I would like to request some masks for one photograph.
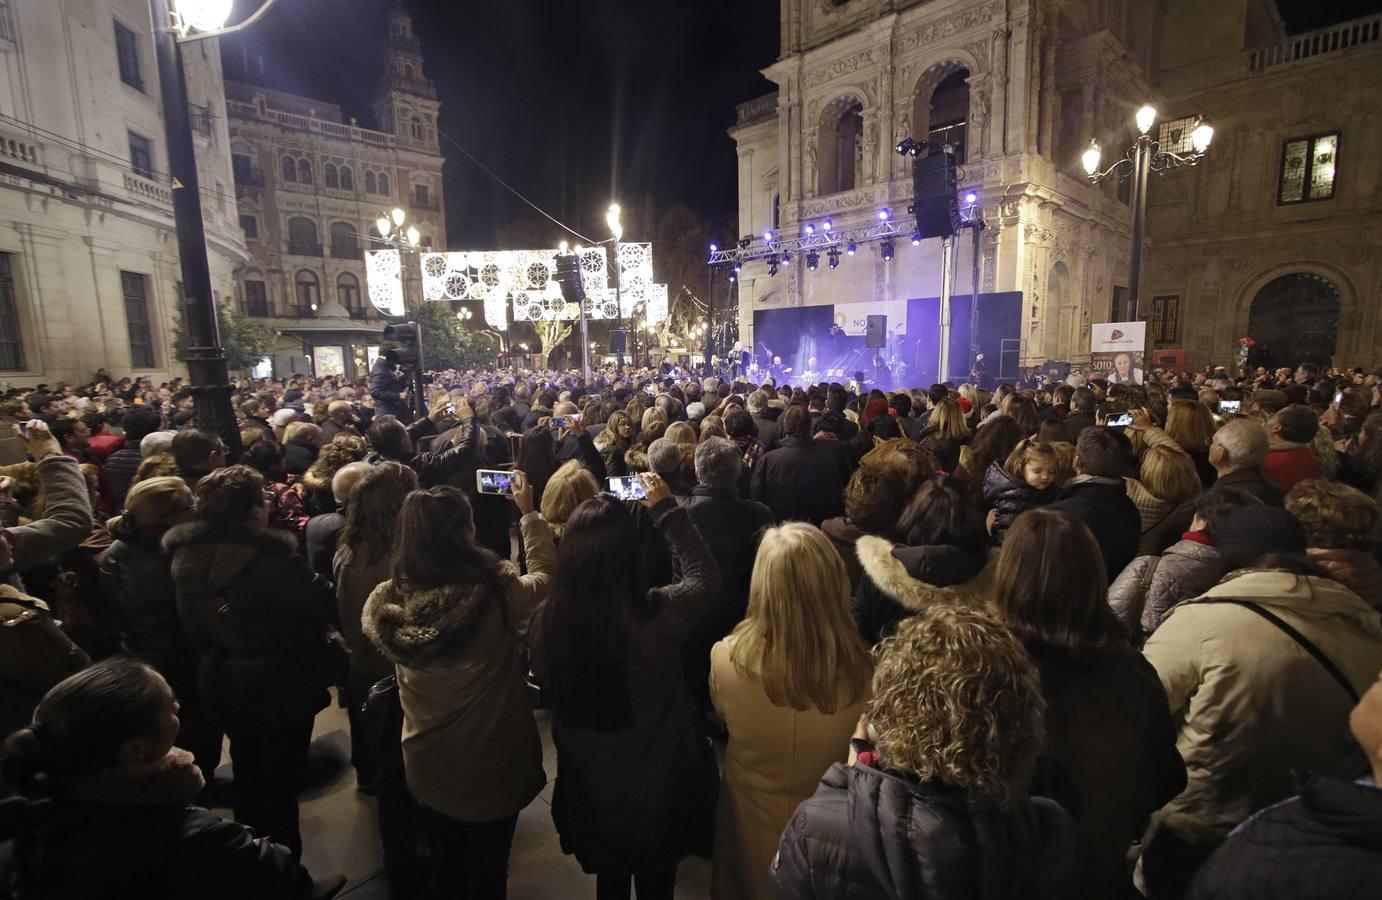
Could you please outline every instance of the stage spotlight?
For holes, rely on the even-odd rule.
[[[773,232],[769,230],[763,233],[763,241],[770,243],[773,241]]]
[[[919,246],[922,241],[922,236],[920,231],[916,230],[912,235],[911,240],[913,246]]]
[[[887,221],[890,216],[890,209],[884,208],[878,213],[878,217],[880,221]]]
[[[819,253],[814,251],[813,251],[806,254],[806,264],[809,271],[817,271],[819,264]]]
[[[744,236],[738,242],[738,246],[742,249],[747,250],[751,245],[753,240],[753,236]]]
[[[733,264],[732,268],[736,274],[742,271],[742,263],[736,260]]]
[[[709,249],[712,254],[718,252],[718,246],[714,243],[709,243]]]
[[[846,250],[847,255],[852,256],[856,255],[857,251],[857,245],[853,243],[849,243]]]
[[[906,156],[918,156],[926,147],[926,143],[918,142],[909,136],[896,145],[896,151],[899,155]]]
[[[768,273],[770,277],[775,277],[778,273],[779,269],[777,263],[774,261],[769,264]]]
[[[976,205],[978,197],[977,193],[970,191],[965,196],[965,203],[970,206]]]
[[[830,269],[836,269],[840,263],[840,252],[838,248],[831,248],[828,252],[828,264]]]
[[[894,258],[895,246],[893,240],[883,240],[880,245],[882,257],[884,261],[890,261]]]
[[[791,257],[789,253],[784,252],[781,257],[781,265],[786,266],[790,265],[791,261]]]
[[[737,279],[735,273],[731,270],[728,277],[729,282],[734,283]]]
[[[823,230],[826,232],[831,232],[833,225],[832,220],[828,219],[823,223]]]
[[[803,232],[807,237],[815,234],[815,228],[813,224],[807,223],[803,228]]]

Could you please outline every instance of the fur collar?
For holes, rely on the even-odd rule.
[[[267,561],[285,561],[297,552],[296,536],[290,532],[241,524],[212,523],[199,521],[176,526],[166,533],[163,540],[164,553],[172,557],[171,572],[179,587],[218,594],[229,589],[253,568]]]
[[[854,546],[864,573],[882,593],[913,613],[918,613],[937,603],[950,603],[973,607],[982,607],[987,605],[991,592],[995,565],[991,557],[972,579],[950,586],[936,586],[917,579],[908,570],[906,565],[894,555],[892,543],[875,536],[863,536]]]
[[[145,767],[135,768],[117,767],[94,775],[63,778],[63,791],[72,799],[86,802],[115,805],[160,806],[184,807],[192,803],[204,786],[204,779],[191,753],[175,747],[163,758]]]
[[[494,596],[481,585],[453,585],[421,591],[407,592],[388,579],[376,587],[367,600],[362,617],[364,633],[394,663],[416,669],[447,664],[462,656],[486,615],[508,600],[503,593]],[[511,562],[501,563],[501,578],[507,587],[519,573]]]

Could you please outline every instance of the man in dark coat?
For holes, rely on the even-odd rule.
[[[1087,388],[1080,388],[1075,390],[1071,398],[1070,413],[1064,420],[1072,440],[1078,442],[1080,434],[1086,429],[1096,426],[1095,414],[1096,398],[1094,392]]]
[[[405,422],[411,421],[412,411],[403,396],[409,388],[409,378],[399,370],[396,351],[389,350],[374,361],[369,374],[369,392],[375,403],[375,414],[379,416],[392,415]]]
[[[103,496],[109,502],[111,509],[117,511],[123,508],[125,497],[143,459],[140,447],[143,438],[161,427],[162,415],[152,407],[140,406],[132,409],[123,416],[121,425],[125,435],[124,446],[110,455],[102,468],[103,486]]]
[[[751,480],[752,498],[768,506],[778,521],[802,520],[818,526],[826,519],[843,514],[843,486],[837,461],[820,448],[809,435],[810,413],[802,407],[793,407],[781,418],[783,437],[779,448],[763,455],[753,469]]]
[[[336,504],[336,510],[312,517],[308,522],[305,531],[305,546],[307,562],[315,573],[328,580],[333,577],[333,563],[339,536],[345,525],[346,509],[350,496],[361,477],[371,470],[370,464],[363,462],[354,462],[342,467],[334,476],[331,483],[333,498]]]
[[[769,405],[770,399],[768,392],[760,390],[753,393],[746,399],[747,409],[751,416],[757,429],[758,439],[765,453],[777,448],[781,435],[778,421]]]
[[[275,441],[275,435],[267,417],[273,412],[265,403],[257,398],[252,398],[240,404],[240,412],[246,417],[241,430],[256,429],[259,433],[259,440]]]
[[[1141,518],[1136,506],[1128,496],[1124,478],[1131,474],[1133,457],[1130,443],[1126,436],[1113,429],[1094,427],[1084,429],[1077,440],[1075,460],[1076,476],[1064,487],[1052,508],[1065,510],[1087,525],[1098,542],[1110,584],[1136,555],[1141,531]]]
[[[172,556],[171,570],[177,589],[178,615],[199,658],[199,689],[209,713],[226,728],[235,775],[235,819],[301,854],[297,795],[302,785],[315,715],[328,703],[327,686],[344,677],[345,655],[336,655],[326,636],[335,605],[333,593],[298,554],[294,534],[266,527],[268,512],[262,476],[246,466],[233,466],[205,475],[196,489],[199,521],[177,526],[164,535],[164,551]]]
[[[761,503],[744,499],[737,493],[743,467],[742,455],[734,443],[722,438],[708,438],[695,449],[695,471],[697,483],[683,504],[719,566],[721,574],[720,589],[714,598],[708,598],[690,635],[683,645],[683,663],[689,685],[702,710],[709,709],[709,674],[711,649],[717,641],[728,635],[746,614],[750,582],[761,533],[774,524],[772,511]]]
[[[328,406],[328,419],[321,424],[322,445],[332,442],[338,434],[357,435],[361,433],[356,427],[351,403],[346,400],[334,400]]]

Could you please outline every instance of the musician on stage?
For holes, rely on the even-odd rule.
[[[806,369],[800,377],[799,382],[803,388],[808,388],[819,381],[821,377],[816,358],[812,357],[808,359]]]
[[[892,382],[892,372],[880,354],[875,353],[872,360],[871,386],[883,390],[891,390]]]

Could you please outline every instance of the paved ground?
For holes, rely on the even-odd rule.
[[[355,900],[387,900],[389,894],[382,872],[382,858],[377,836],[374,800],[355,791],[354,771],[349,766],[349,741],[345,711],[334,705],[317,716],[312,753],[312,785],[302,796],[301,815],[305,865],[315,874],[341,872],[350,879],[342,896]],[[550,810],[551,780],[542,793],[520,816],[510,861],[509,897],[519,900],[576,900],[595,896],[595,878],[584,874],[574,859],[561,853]],[[709,897],[710,868],[706,861],[694,857],[683,862],[676,897],[692,900]],[[544,766],[549,779],[556,776],[556,755],[545,714],[537,714],[544,750]],[[218,811],[229,817],[228,808]]]

